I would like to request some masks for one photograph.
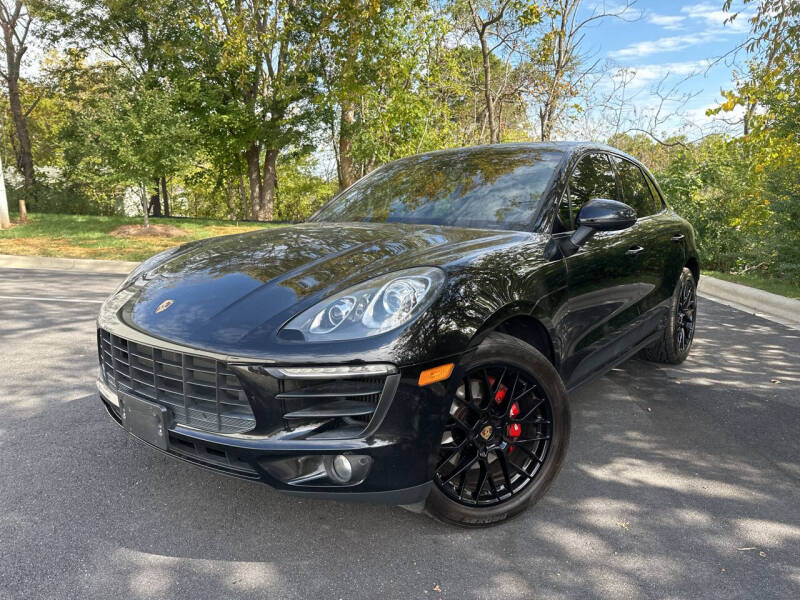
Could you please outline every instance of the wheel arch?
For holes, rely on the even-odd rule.
[[[686,262],[686,267],[690,269],[695,280],[695,282],[699,282],[700,272],[699,263],[696,257],[690,256]]]
[[[493,332],[503,333],[520,340],[535,348],[545,356],[549,362],[559,369],[559,356],[557,342],[546,322],[530,314],[530,311],[510,310],[501,310],[487,321],[481,329],[475,335],[470,346],[475,347],[488,335]]]

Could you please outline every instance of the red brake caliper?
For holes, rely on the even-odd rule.
[[[518,438],[521,434],[522,431],[520,423],[511,423],[508,427],[508,436],[511,438]],[[517,402],[513,402],[509,409],[509,417],[513,419],[520,414],[520,408]],[[514,448],[512,444],[509,448],[509,453],[513,452]]]

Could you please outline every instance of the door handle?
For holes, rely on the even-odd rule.
[[[676,242],[681,242],[685,237],[684,235],[679,233],[680,234],[676,234],[671,237],[671,241]]]
[[[645,250],[643,247],[636,245],[631,247],[626,251],[626,255],[635,255],[639,254]]]

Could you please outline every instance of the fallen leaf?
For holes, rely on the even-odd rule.
[[[624,522],[618,522],[617,525],[622,528],[626,530],[630,529],[629,528],[630,524],[629,522],[622,521]]]

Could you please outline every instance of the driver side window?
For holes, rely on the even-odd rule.
[[[575,229],[575,220],[580,209],[585,203],[594,198],[604,198],[617,200],[618,196],[614,173],[609,157],[604,153],[593,153],[584,156],[580,159],[569,178],[568,185],[567,202],[563,202],[559,214],[563,224],[571,229]]]

